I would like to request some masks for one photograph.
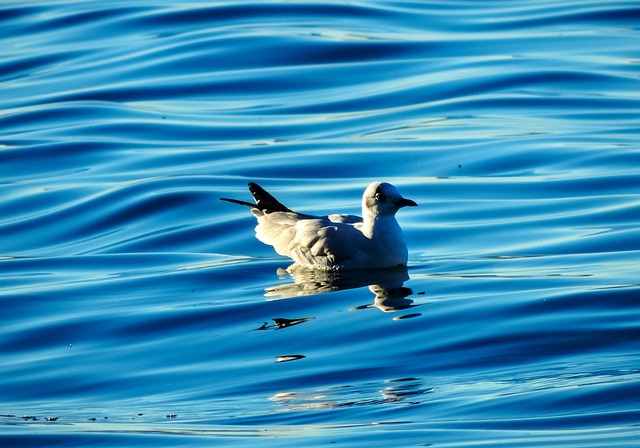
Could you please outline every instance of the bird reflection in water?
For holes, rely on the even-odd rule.
[[[270,300],[278,300],[319,294],[336,291],[366,287],[374,294],[374,302],[352,308],[354,310],[376,308],[384,312],[390,312],[407,309],[413,307],[413,299],[406,298],[414,293],[411,289],[403,286],[405,281],[410,279],[406,267],[398,267],[394,269],[336,272],[299,269],[279,270],[278,273],[281,277],[292,278],[294,282],[270,287],[265,290],[265,296]],[[412,315],[403,317],[415,317]]]
[[[336,291],[368,287],[369,291],[374,294],[373,303],[352,307],[350,311],[376,308],[384,312],[394,312],[415,307],[412,299],[407,298],[414,293],[410,288],[404,287],[404,282],[410,278],[405,266],[394,269],[340,272],[314,271],[306,269],[293,269],[278,271],[281,276],[285,275],[293,279],[293,283],[282,284],[265,289],[265,295],[270,300],[275,300],[314,295]],[[296,326],[314,320],[314,317],[307,317],[287,318],[280,317],[272,319],[273,323],[266,322],[257,330],[280,330]],[[282,355],[277,358],[276,362],[280,363],[303,359],[305,355]],[[418,312],[396,316],[394,320],[406,319],[421,316]],[[328,404],[323,402],[319,405],[324,407]],[[389,387],[389,392],[396,389]],[[286,400],[286,394],[282,398]]]
[[[269,325],[266,321],[258,330],[264,330],[275,329],[277,330],[294,326],[315,319],[313,316],[308,318],[297,318],[293,319],[285,318],[273,318],[273,325]]]

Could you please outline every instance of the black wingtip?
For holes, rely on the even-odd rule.
[[[249,182],[248,185],[251,193],[255,201],[255,204],[235,199],[227,198],[219,198],[220,200],[254,208],[261,210],[266,213],[279,212],[293,212],[281,203],[265,190],[257,184],[253,182]]]
[[[281,203],[276,199],[269,193],[257,184],[251,181],[248,185],[251,193],[256,203],[256,208],[264,211],[268,213],[275,212],[293,212]]]

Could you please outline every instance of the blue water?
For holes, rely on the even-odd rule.
[[[0,7],[0,198],[0,441],[3,446],[262,446],[611,447],[640,445],[640,9],[637,1],[568,1],[334,2],[24,1],[6,1]],[[364,272],[337,278],[282,273],[289,263],[253,237],[254,220],[246,208],[217,200],[221,196],[248,200],[247,181],[257,181],[295,211],[359,213],[360,194],[372,180],[388,180],[421,206],[398,212],[411,255],[407,272]]]

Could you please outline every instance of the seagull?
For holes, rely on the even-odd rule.
[[[234,199],[220,198],[221,200],[251,207],[252,214],[257,218],[256,237],[259,241],[272,246],[278,254],[292,259],[294,263],[290,268],[301,267],[316,270],[332,271],[378,269],[406,266],[408,258],[408,252],[402,231],[394,216],[401,207],[418,205],[412,200],[403,198],[396,187],[386,182],[373,182],[365,190],[362,199],[362,217],[352,215],[336,214],[325,216],[314,216],[295,212],[285,206],[256,183],[250,182],[248,186],[256,204]]]

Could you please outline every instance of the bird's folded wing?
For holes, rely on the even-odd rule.
[[[333,214],[328,216],[328,218],[331,222],[340,223],[345,223],[356,224],[361,223],[364,221],[361,217],[353,215],[341,214]]]
[[[348,260],[361,249],[366,239],[360,230],[353,224],[333,221],[328,218],[317,217],[311,218],[307,216],[289,212],[275,212],[259,216],[256,231],[257,238],[265,244],[272,245],[278,254],[290,257],[301,265],[320,267],[330,267]]]

